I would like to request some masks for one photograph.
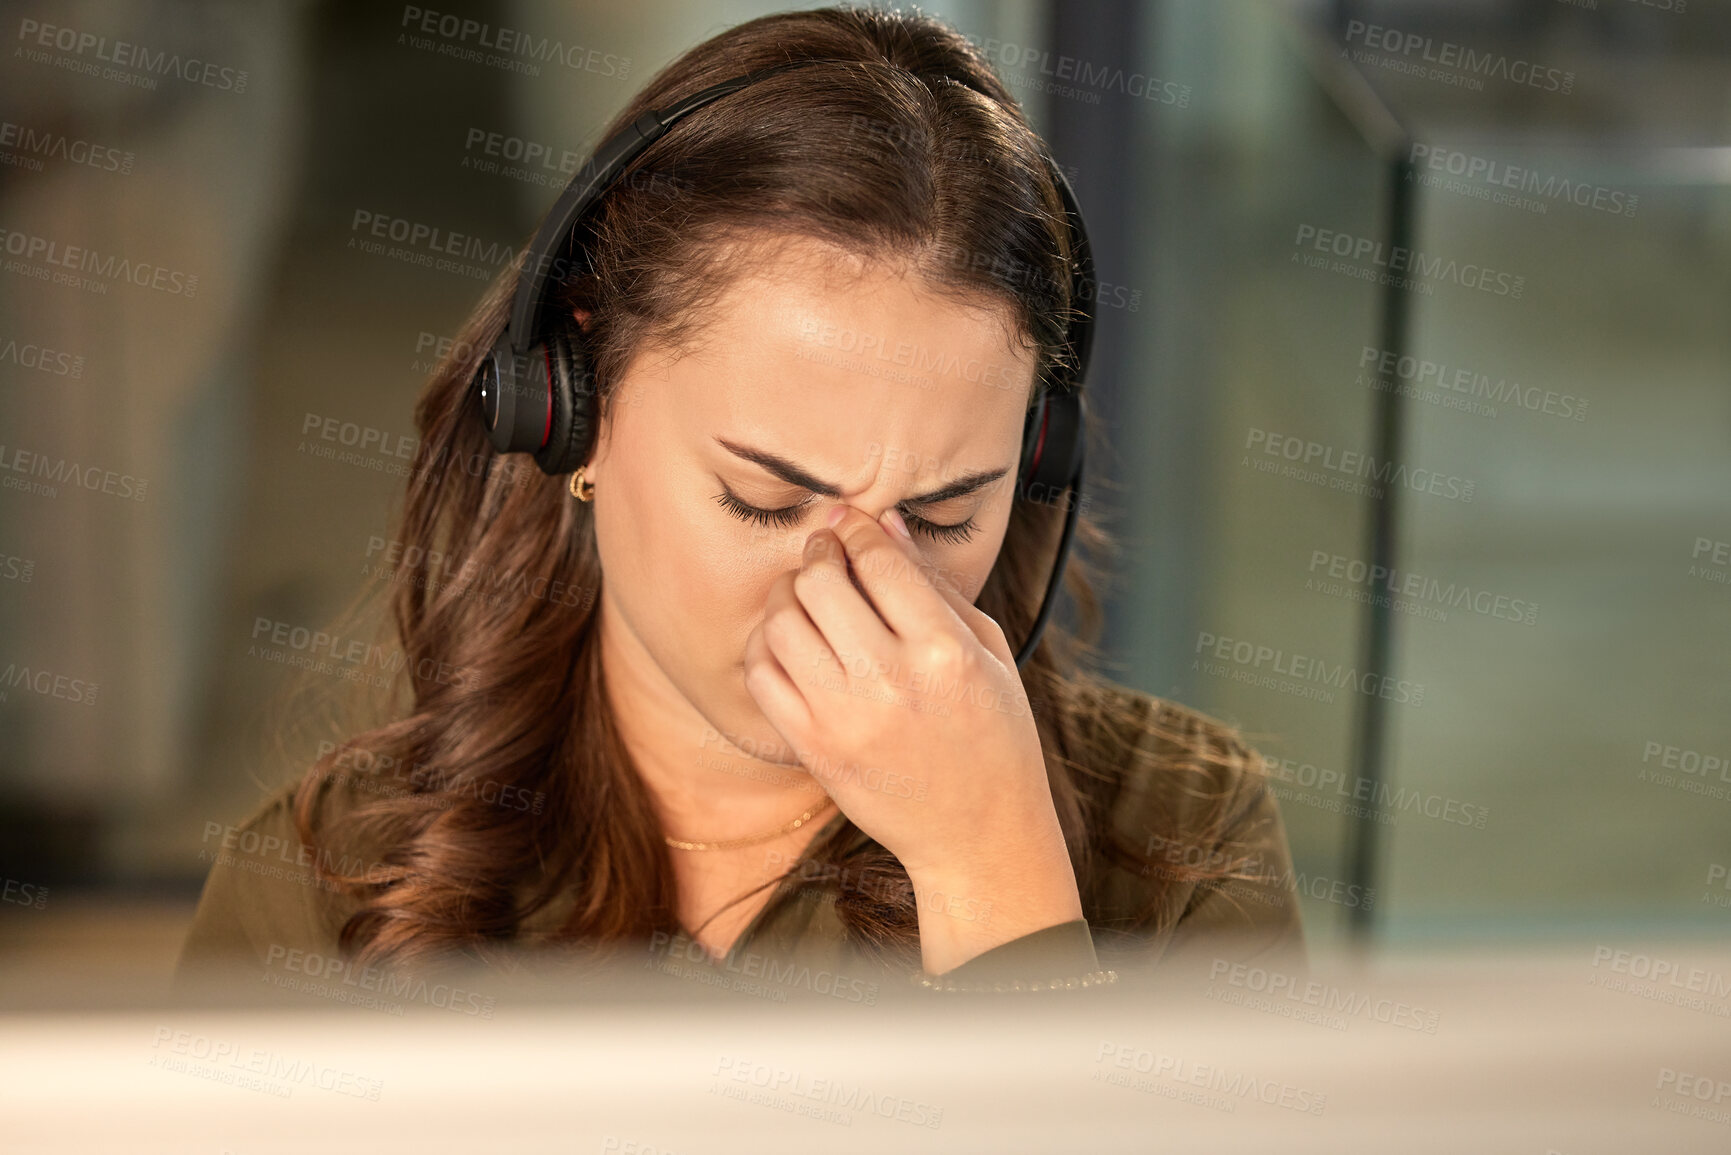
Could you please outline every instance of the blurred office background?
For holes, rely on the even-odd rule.
[[[1091,394],[1110,431],[1110,452],[1090,462],[1095,499],[1125,546],[1105,637],[1120,680],[1237,722],[1273,760],[1313,944],[1382,950],[1613,934],[1724,938],[1731,929],[1731,450],[1731,9],[1715,0],[1450,0],[1289,3],[1273,0],[954,0],[927,5],[983,46],[1072,175],[1088,216],[1104,290]],[[284,730],[274,706],[293,671],[254,648],[258,621],[321,629],[357,592],[402,489],[397,445],[426,371],[498,265],[440,271],[364,249],[359,220],[394,218],[506,248],[520,244],[561,189],[560,155],[586,156],[604,122],[663,63],[720,28],[782,6],[741,2],[442,2],[437,11],[583,46],[567,63],[507,69],[465,58],[462,38],[421,32],[409,6],[301,2],[12,4],[0,91],[0,445],[0,670],[0,875],[37,900],[0,902],[0,952],[16,960],[126,958],[144,974],[168,971],[203,878],[206,824],[236,822],[307,759],[311,737]],[[63,285],[42,254],[56,244],[124,259],[149,273]],[[114,58],[116,41],[203,61],[187,78]],[[333,423],[372,432],[372,444],[348,448],[319,437]],[[1394,463],[1392,480],[1359,477],[1351,454]],[[1371,565],[1393,576],[1366,597]]]

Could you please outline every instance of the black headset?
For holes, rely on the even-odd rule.
[[[582,248],[578,234],[587,216],[630,162],[686,115],[770,75],[811,64],[846,62],[806,59],[754,71],[704,89],[663,110],[644,112],[635,122],[601,144],[554,204],[525,254],[508,323],[475,371],[473,381],[492,445],[498,453],[530,453],[541,470],[551,476],[573,472],[591,453],[598,417],[594,380],[579,330],[570,334],[548,326],[548,288],[569,263],[561,251]],[[1016,489],[1018,498],[1048,504],[1061,500],[1068,502],[1058,555],[1035,622],[1015,661],[1020,668],[1031,657],[1050,615],[1067,562],[1082,494],[1085,410],[1080,392],[1092,346],[1092,306],[1096,293],[1094,269],[1080,207],[1062,170],[1043,153],[1065,208],[1071,243],[1072,313],[1065,339],[1072,357],[1059,367],[1026,418]]]

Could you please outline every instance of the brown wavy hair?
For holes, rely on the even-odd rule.
[[[563,478],[542,476],[524,456],[496,456],[478,417],[471,374],[506,322],[517,269],[503,269],[428,380],[414,412],[420,436],[396,533],[404,564],[391,577],[390,618],[403,659],[384,722],[329,744],[296,788],[294,812],[304,843],[363,841],[382,849],[367,875],[319,872],[358,903],[339,933],[344,955],[366,963],[405,964],[451,951],[485,959],[493,946],[518,942],[523,919],[573,889],[571,917],[544,944],[619,944],[677,930],[675,874],[650,797],[616,731],[603,689],[596,624],[602,575],[589,505],[570,499]],[[604,419],[630,355],[647,340],[676,347],[732,274],[728,239],[804,235],[861,255],[910,261],[934,289],[1012,308],[1023,341],[1039,352],[1039,389],[1059,363],[1071,309],[1068,240],[1061,203],[1030,124],[981,53],[959,32],[921,13],[840,7],[755,18],[696,46],[659,72],[613,119],[606,134],[715,82],[788,60],[827,61],[771,76],[695,113],[643,153],[599,205],[588,266],[557,285],[564,318],[581,309]],[[1258,771],[1247,748],[1105,692],[1094,643],[1101,625],[1096,563],[1115,548],[1090,500],[1080,511],[1065,586],[1077,608],[1074,632],[1054,619],[1021,676],[1035,714],[1055,804],[1091,923],[1102,922],[1089,885],[1105,861],[1124,863],[1164,885],[1245,874],[1245,861],[1213,853],[1195,863],[1100,833],[1115,777],[1097,768],[1150,754],[1113,736],[1165,726],[1177,751],[1160,772],[1192,774],[1200,797],[1235,773]],[[851,939],[870,955],[918,960],[917,906],[906,871],[876,842],[842,862],[852,823],[806,853],[859,881],[839,894],[836,908]],[[1064,507],[1016,500],[1000,554],[976,602],[1015,644],[1028,635],[1049,570]],[[323,789],[361,765],[414,767],[408,787],[323,815]],[[1169,835],[1209,847],[1230,816],[1218,805],[1213,821]],[[1155,896],[1126,929],[1178,917]],[[1091,424],[1087,435],[1099,461],[1102,431]]]

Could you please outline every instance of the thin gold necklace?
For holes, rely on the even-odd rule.
[[[732,849],[757,844],[796,830],[818,813],[826,809],[834,802],[827,795],[820,803],[793,820],[765,834],[739,839],[705,842],[697,842],[680,840],[664,835],[665,844],[677,849],[702,851]]]

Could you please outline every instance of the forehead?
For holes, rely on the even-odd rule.
[[[855,477],[875,458],[897,451],[960,470],[1004,466],[1006,446],[1013,455],[1033,387],[1037,356],[1022,344],[1010,303],[960,299],[931,287],[910,265],[866,260],[815,240],[793,237],[753,254],[707,307],[690,349],[668,372],[684,411],[730,437],[763,436],[772,451],[797,454],[832,478]]]

